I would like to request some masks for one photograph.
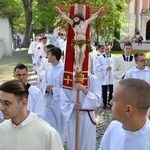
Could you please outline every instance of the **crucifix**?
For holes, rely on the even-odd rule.
[[[89,23],[98,17],[98,15],[105,15],[107,12],[107,8],[106,10],[104,6],[99,7],[95,7],[91,6],[89,7],[84,5],[85,1],[86,0],[76,0],[77,4],[74,6],[66,6],[59,4],[58,3],[55,7],[55,11],[64,19],[69,23],[68,30],[68,36],[66,54],[65,62],[64,77],[63,84],[63,88],[67,88],[67,85],[69,90],[71,85],[72,86],[71,82],[66,82],[68,78],[72,80],[72,76],[69,77],[69,75],[72,75],[71,72],[75,71],[75,75],[76,81],[74,82],[80,83],[86,86],[87,85],[88,63],[88,51],[85,49],[88,49],[89,45],[91,45],[89,41]],[[75,150],[78,150],[78,146],[79,126],[79,110],[76,110],[76,129],[75,134],[76,132],[75,141]],[[77,89],[76,99],[76,103],[80,104],[80,100],[79,99],[80,95],[80,91],[78,90]],[[64,12],[66,12],[70,13],[70,14],[69,18]],[[83,79],[87,79],[85,83],[81,83],[86,80]],[[91,12],[94,15],[90,16]]]
[[[72,79],[73,82],[73,69],[74,67],[76,71],[77,70],[78,74],[82,69],[82,72],[87,79],[88,67],[88,51],[85,51],[85,56],[85,58],[83,54],[81,60],[82,61],[76,61],[76,62],[75,66],[73,60],[78,59],[79,55],[77,52],[78,55],[75,55],[73,47],[76,42],[77,41],[73,42],[72,39],[75,37],[73,28],[72,28],[70,24],[68,24],[68,36],[66,52],[65,61],[67,61],[67,63],[65,63],[65,71],[63,83],[63,87],[67,87],[68,89],[72,89],[72,82],[66,82],[69,74],[69,79]],[[89,15],[95,13],[103,6],[85,6],[85,4],[86,0],[74,0],[74,2],[78,3],[73,6],[66,6],[61,4],[57,4],[55,7],[55,8],[58,7],[62,12],[66,12],[70,14],[69,18],[70,17],[72,19],[74,15],[75,14],[79,13],[83,15],[84,19],[87,19],[91,16]],[[89,33],[89,24],[86,30],[86,45],[92,46],[89,44],[91,44],[90,40],[87,40],[90,38]],[[103,5],[104,9],[103,12],[101,12],[100,16],[104,16],[108,11],[106,7],[104,6]],[[87,87],[87,80],[84,80],[83,86]],[[79,44],[82,44],[82,42],[81,40]],[[84,51],[82,51],[82,55],[84,52]],[[56,9],[54,9],[57,13]],[[87,49],[88,46],[86,46]],[[82,63],[82,67],[81,65]],[[81,53],[80,54],[81,56]]]
[[[82,13],[83,6],[86,1],[87,0],[75,0],[76,4],[77,2],[78,9],[78,13]],[[57,6],[62,9],[60,10],[67,13],[69,13],[70,9],[70,6],[67,6],[60,4],[55,5]],[[92,14],[98,11],[99,8],[103,6],[89,6],[90,10],[91,15]],[[102,16],[104,15],[109,11],[105,8],[102,14],[100,15]]]

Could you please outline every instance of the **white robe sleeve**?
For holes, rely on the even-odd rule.
[[[58,135],[57,130],[56,132],[54,129],[53,134],[51,134],[50,141],[50,146],[48,150],[64,150],[64,148],[63,148],[61,140],[59,134]]]
[[[109,125],[104,134],[101,141],[99,150],[110,150],[110,140],[112,140],[110,136],[110,125]]]
[[[33,54],[33,42],[32,42],[29,47],[28,52],[28,54]]]
[[[114,64],[112,70],[114,78],[114,79],[118,80],[122,79],[122,78],[125,74],[125,73],[121,71],[124,69],[120,70],[119,70],[118,66],[120,66],[119,63],[119,59],[118,58],[120,57],[116,57],[115,59],[114,57]]]
[[[43,100],[43,96],[41,90],[33,86],[32,85],[29,89],[29,95],[27,109],[28,109],[33,112],[37,114],[40,118],[44,118],[45,106]]]
[[[102,75],[105,76],[107,72],[107,66],[102,64],[101,60],[102,61],[104,59],[103,56],[101,56],[94,61],[96,61],[95,68],[96,72],[104,74]]]
[[[72,108],[74,108],[74,104],[73,101],[70,100],[66,93],[68,93],[68,90],[67,89],[63,89],[62,87],[60,94],[61,99],[60,103],[62,112],[66,119],[66,120],[70,120],[69,119],[74,109]]]
[[[85,109],[94,110],[100,106],[101,100],[101,86],[97,77],[93,75],[90,75],[89,77],[89,81],[88,86],[89,86],[88,90],[88,94],[86,95],[82,92],[80,90],[80,95],[81,109]],[[62,111],[68,121],[74,111],[74,104],[76,101],[76,90],[74,87],[73,90],[63,89],[62,89],[60,93],[61,101],[61,107]]]
[[[97,77],[93,75],[89,75],[91,76],[88,76],[90,82],[87,84],[89,84],[88,93],[85,97],[84,103],[83,104],[82,109],[85,109],[94,110],[100,106],[101,102],[101,85]]]
[[[130,70],[126,72],[124,79],[131,78],[132,78],[131,71],[132,70]]]

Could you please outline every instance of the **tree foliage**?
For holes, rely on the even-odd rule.
[[[15,25],[16,18],[20,18],[20,14],[22,13],[22,8],[20,0],[12,0],[14,1],[8,0],[0,0],[0,9],[1,7],[0,12],[0,16],[6,18],[8,18],[12,27],[12,29],[14,29],[14,25]]]
[[[74,5],[74,1],[72,0],[18,0],[12,0],[14,1],[8,0],[0,0],[0,8],[1,8],[0,12],[0,16],[9,18],[10,22],[12,26],[13,30],[18,30],[25,33],[25,37],[23,41],[23,44],[26,48],[29,44],[30,36],[31,33],[40,30],[39,32],[44,32],[47,30],[52,31],[55,27],[60,26],[64,28],[66,27],[66,22],[60,19],[56,13],[54,12],[53,8],[57,3],[61,3],[64,5]],[[95,0],[93,1],[87,0],[85,5],[92,6],[98,6],[105,5],[109,11],[108,11],[107,15],[106,15],[102,17],[98,17],[91,25],[92,29],[97,35],[96,39],[94,40],[98,41],[98,38],[100,34],[106,42],[114,41],[113,45],[115,50],[120,50],[120,40],[119,42],[121,30],[126,24],[126,18],[125,14],[127,6],[127,4],[132,0]]]
[[[97,0],[99,1],[95,1],[95,5],[99,6],[101,5],[105,5],[107,7],[108,11],[108,12],[105,16],[101,17],[98,18],[93,25],[93,28],[96,30],[97,36],[101,35],[102,38],[108,43],[114,42],[113,43],[113,50],[121,50],[120,43],[120,33],[124,31],[120,30],[127,25],[125,12],[127,11],[127,4],[131,1],[129,0],[106,0]],[[97,37],[97,42],[98,42],[98,38]]]

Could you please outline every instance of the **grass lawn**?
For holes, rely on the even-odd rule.
[[[13,55],[9,57],[2,58],[0,61],[0,83],[8,80],[14,79],[13,75],[13,71],[15,65],[16,67],[16,64],[20,63],[24,63],[28,68],[28,70],[30,70],[32,66],[32,63],[31,56],[27,54],[27,49],[23,49],[18,51],[13,52]],[[144,50],[138,51],[140,50],[134,50],[133,49],[132,54],[134,54],[138,52],[144,52],[146,55],[148,59],[148,65],[150,65],[150,51]],[[112,51],[111,53],[115,55],[119,55],[122,54],[122,51]]]
[[[146,54],[146,58],[148,59],[148,64],[150,67],[150,51],[146,50],[133,50],[132,53],[133,56],[135,53],[141,52]],[[118,55],[122,54],[124,52],[122,51],[112,51],[111,53],[117,56]]]
[[[13,70],[15,66],[19,63],[23,63],[28,67],[29,71],[32,65],[31,56],[27,54],[27,49],[22,49],[24,50],[21,50],[13,52],[12,56],[2,58],[1,60],[0,58],[0,82],[3,82],[9,80],[14,79],[13,74]]]

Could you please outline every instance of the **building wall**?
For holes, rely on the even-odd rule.
[[[9,56],[12,55],[12,50],[13,52],[12,47],[12,36],[11,29],[9,25],[9,20],[5,18],[3,19],[4,18],[0,18],[0,58],[2,58],[5,54],[5,56]]]
[[[148,36],[147,35],[148,31],[150,34],[150,29],[149,24],[147,24],[150,19],[150,15],[149,10],[150,0],[132,0],[127,8],[128,9],[127,18],[127,22],[135,27],[133,28],[128,29],[126,33],[129,34],[133,35],[131,36],[136,36],[136,35],[135,31],[138,30],[143,37],[144,40],[150,40]]]

